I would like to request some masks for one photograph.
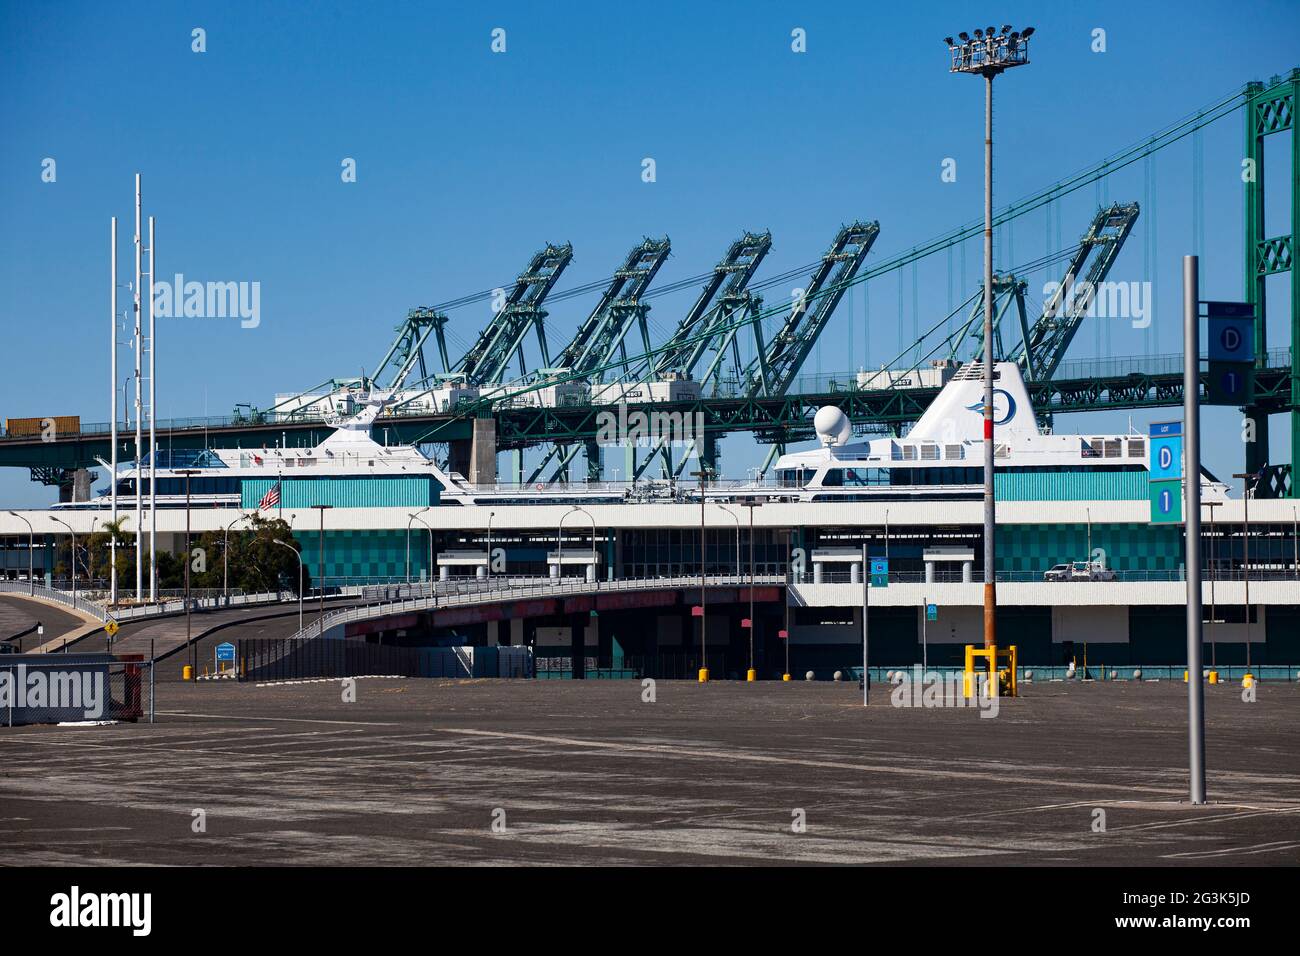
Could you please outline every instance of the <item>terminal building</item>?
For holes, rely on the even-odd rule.
[[[381,444],[371,436],[392,395],[364,395],[314,448],[211,449],[178,453],[118,470],[118,506],[133,519],[136,490],[157,503],[158,548],[182,554],[187,520],[193,536],[234,528],[254,512],[287,522],[314,580],[329,589],[436,582],[439,593],[495,586],[492,599],[456,609],[434,607],[351,629],[356,638],[412,644],[532,645],[538,655],[570,653],[584,641],[588,657],[652,659],[658,672],[686,674],[704,642],[716,673],[744,673],[752,634],[755,668],[765,677],[791,670],[833,671],[861,665],[864,629],[871,663],[882,666],[959,663],[965,644],[982,644],[981,370],[976,364],[958,369],[907,435],[855,441],[843,412],[828,405],[815,416],[819,447],[780,456],[770,480],[697,483],[666,480],[549,485],[473,484],[409,446]],[[1145,435],[1057,435],[1040,428],[1016,364],[998,363],[996,438],[998,644],[1015,644],[1024,665],[1172,665],[1184,660],[1185,562],[1182,524],[1152,523],[1152,438]],[[1288,499],[1232,499],[1223,483],[1202,471],[1206,660],[1214,664],[1300,664],[1300,512]],[[48,509],[0,514],[0,566],[8,578],[24,577],[30,560],[38,578],[56,570],[57,548],[106,520],[110,500],[104,493]],[[508,584],[584,580],[605,593],[584,603],[511,599]],[[887,574],[868,572],[863,559],[887,562]]]

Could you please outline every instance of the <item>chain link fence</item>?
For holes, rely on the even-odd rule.
[[[33,724],[70,724],[129,721],[155,721],[153,662],[140,655],[114,655],[91,653],[52,654],[0,656],[0,720],[8,727]]]

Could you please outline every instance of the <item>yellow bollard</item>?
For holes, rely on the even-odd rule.
[[[1211,670],[1209,674],[1208,680],[1210,684],[1215,685],[1219,684],[1219,675],[1217,671]]]
[[[707,683],[709,680],[709,671],[705,666],[699,669],[698,680],[701,683]]]
[[[1248,689],[1253,687],[1255,683],[1255,679],[1252,674],[1248,672],[1244,676],[1242,680],[1242,687]]]
[[[1184,672],[1184,676],[1183,678],[1185,683],[1188,682],[1188,672],[1186,669]]]
[[[183,681],[189,681],[193,680],[193,669],[192,665],[187,664],[183,666],[182,675]]]
[[[782,677],[783,682],[788,682],[792,679],[790,673],[784,673]]]
[[[751,668],[747,670],[747,676],[746,678],[747,682],[755,682],[757,678],[757,673],[755,669]]]

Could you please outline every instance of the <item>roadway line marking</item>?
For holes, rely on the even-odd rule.
[[[314,724],[333,724],[353,726],[399,727],[403,724],[392,722],[373,722],[287,717],[250,717],[246,715],[218,714],[206,714],[187,712],[180,712],[158,711],[159,716],[173,716],[212,719],[241,720],[255,724],[262,721],[293,722],[302,722]]]
[[[1165,854],[1163,858],[1199,858],[1220,857],[1233,854],[1246,855],[1254,855],[1264,853],[1279,852],[1291,849],[1300,848],[1300,842],[1284,841],[1278,841],[1267,843],[1244,847],[1235,847],[1209,851],[1189,851],[1171,854]]]
[[[679,757],[688,757],[812,767],[952,779],[979,780],[1000,783],[1016,783],[1078,789],[1119,791],[1129,793],[1137,791],[1164,794],[1182,794],[1184,790],[1136,785],[1131,786],[1083,781],[1055,780],[981,772],[928,769],[779,756],[659,745],[633,744],[565,737],[435,726],[434,730],[442,733],[510,739],[552,744]]]

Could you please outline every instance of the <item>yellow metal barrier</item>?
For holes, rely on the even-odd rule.
[[[998,696],[1018,697],[1017,664],[1017,645],[1012,645],[1001,650],[995,645],[985,648],[978,648],[973,645],[965,645],[965,663],[963,679],[963,694],[968,699],[976,696],[975,663],[977,658],[982,659],[982,667],[992,692]],[[1005,666],[999,667],[999,657]]]

